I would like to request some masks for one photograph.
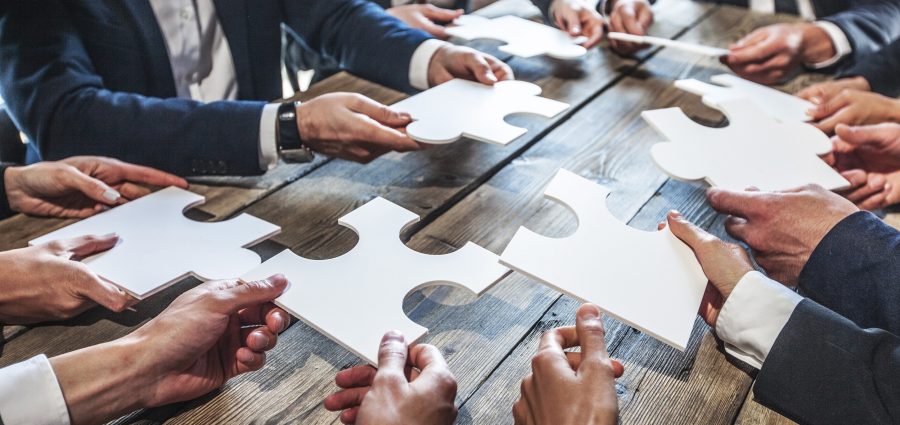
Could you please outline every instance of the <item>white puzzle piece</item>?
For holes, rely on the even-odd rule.
[[[782,122],[806,122],[810,120],[808,111],[816,105],[803,99],[780,91],[776,89],[752,82],[730,74],[718,74],[709,79],[715,84],[709,84],[693,79],[677,80],[674,85],[680,89],[701,96],[705,105],[718,109],[723,101],[745,98],[752,101],[774,118]]]
[[[506,116],[518,113],[529,113],[551,118],[568,109],[568,104],[545,98],[539,96],[542,90],[538,85],[521,81],[502,81],[490,86],[460,79],[454,79],[392,105],[392,109],[410,114],[415,121],[406,127],[407,134],[416,141],[432,144],[445,144],[454,142],[465,136],[483,142],[501,145],[506,145],[527,132],[526,129],[510,125],[504,121]]]
[[[446,32],[450,35],[467,40],[484,39],[498,40],[508,44],[498,47],[502,51],[519,57],[528,58],[539,55],[546,55],[559,59],[574,59],[585,55],[587,50],[578,44],[584,42],[584,37],[572,37],[567,33],[555,28],[532,21],[514,16],[505,16],[498,18],[490,19],[474,15],[464,15],[454,21],[455,26],[446,28]]]
[[[208,223],[193,221],[183,215],[184,211],[205,201],[203,196],[174,187],[169,187],[30,241],[31,245],[86,235],[101,235],[116,233],[120,239],[118,244],[110,250],[88,258],[84,262],[102,278],[120,287],[138,299],[143,299],[190,275],[205,280],[236,278],[259,264],[261,260],[257,254],[245,248],[279,233],[280,227],[246,214],[222,222]]]
[[[280,272],[292,283],[289,289],[274,302],[355,354],[372,364],[377,364],[377,352],[382,335],[389,330],[400,330],[410,344],[423,336],[428,330],[409,319],[403,312],[403,300],[410,292],[435,284],[448,284],[467,289],[479,295],[508,273],[508,269],[500,265],[496,255],[472,243],[468,243],[456,252],[444,255],[427,255],[412,250],[405,246],[399,235],[403,228],[419,220],[417,215],[382,198],[376,198],[341,218],[338,223],[355,231],[359,237],[356,247],[342,256],[327,260],[312,260],[300,257],[289,250],[285,250],[245,275],[243,280],[258,280]]]
[[[706,285],[707,280],[692,251],[667,229],[649,232],[632,228],[616,219],[605,206],[610,190],[565,170],[560,170],[545,190],[546,197],[570,209],[577,217],[578,228],[573,235],[563,238],[550,238],[535,233],[523,227],[519,229],[501,256],[501,263],[582,301],[594,303],[610,315],[682,351],[686,348]]]
[[[654,145],[650,151],[655,163],[670,176],[683,181],[697,181],[705,179],[710,185],[733,190],[742,190],[754,186],[762,190],[784,190],[808,184],[817,184],[831,190],[841,189],[849,186],[849,182],[817,156],[831,152],[832,145],[828,137],[810,124],[788,121],[780,123],[749,99],[732,99],[718,102],[718,107],[728,119],[728,127],[714,128],[698,124],[686,116],[680,108],[669,108],[642,112],[642,117],[659,133],[670,141]]]

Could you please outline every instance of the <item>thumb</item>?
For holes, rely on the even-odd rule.
[[[378,354],[378,373],[376,376],[376,381],[379,375],[395,375],[404,376],[404,371],[407,361],[408,348],[404,336],[400,331],[393,330],[384,334],[381,341]]]
[[[280,274],[276,274],[265,279],[248,282],[238,280],[229,282],[224,288],[226,304],[225,309],[230,315],[242,309],[272,301],[281,295],[289,285],[287,278]]]
[[[121,198],[121,194],[102,181],[89,176],[83,173],[74,167],[70,167],[69,171],[65,174],[60,183],[67,188],[76,190],[93,200],[106,205],[116,205]]]
[[[396,111],[367,97],[362,96],[354,111],[365,115],[384,125],[393,128],[397,128],[404,127],[410,123],[412,119],[408,113]]]
[[[51,242],[47,246],[52,250],[54,255],[64,257],[75,261],[79,261],[91,256],[108,250],[115,246],[119,239],[118,235],[113,233],[103,236],[87,235],[68,239]]]
[[[422,14],[431,21],[442,22],[450,22],[460,17],[464,12],[460,9],[445,9],[429,4],[422,8]]]
[[[581,35],[582,30],[578,14],[570,8],[562,12],[558,19],[558,26],[573,36]]]
[[[581,349],[582,357],[582,361],[579,370],[583,370],[607,364],[608,356],[605,343],[605,333],[600,308],[593,304],[584,304],[578,310],[576,314],[576,332]]]
[[[95,274],[85,269],[86,273],[79,284],[82,294],[96,303],[114,312],[121,312],[137,301],[120,288],[105,281],[100,278]]]
[[[711,236],[704,230],[687,220],[677,211],[670,211],[667,217],[668,226],[674,235],[696,252],[700,245],[704,242],[708,241]]]

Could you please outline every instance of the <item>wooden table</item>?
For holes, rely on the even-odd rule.
[[[722,219],[705,202],[703,188],[670,180],[652,162],[648,148],[661,138],[639,118],[642,110],[679,106],[701,123],[722,123],[723,115],[703,106],[697,97],[672,87],[673,80],[689,77],[705,79],[725,69],[714,60],[663,48],[651,50],[634,59],[623,59],[604,49],[594,49],[583,61],[572,64],[541,58],[525,60],[500,56],[513,67],[518,78],[539,84],[547,97],[571,103],[571,110],[553,120],[519,116],[509,120],[528,127],[529,133],[504,148],[468,140],[415,153],[387,155],[367,165],[320,158],[308,165],[282,166],[263,177],[192,185],[192,190],[205,194],[209,201],[188,215],[195,219],[220,220],[244,211],[283,226],[283,233],[255,248],[265,259],[287,247],[302,256],[321,259],[337,256],[354,247],[356,234],[336,224],[338,218],[378,195],[420,214],[423,219],[401,235],[411,248],[431,254],[449,253],[470,240],[498,254],[522,224],[550,236],[567,234],[576,228],[571,213],[542,199],[543,188],[560,167],[611,187],[609,205],[614,215],[634,227],[650,230],[673,208],[722,236]],[[404,310],[413,320],[432,329],[423,341],[440,347],[459,381],[459,424],[511,424],[511,408],[543,330],[573,323],[577,301],[513,272],[479,298],[443,285],[412,293],[404,302]],[[622,423],[749,424],[790,422],[752,400],[753,372],[729,361],[706,325],[698,318],[687,352],[681,353],[612,319],[606,320],[608,352],[626,365],[625,375],[617,381]],[[301,322],[285,331],[263,370],[234,379],[217,392],[194,401],[131,414],[120,422],[223,423],[340,423],[320,403],[333,389],[334,374],[360,360]],[[68,322],[31,328],[6,327],[0,368],[43,352],[51,356],[121,337],[156,315],[181,293],[199,283],[190,278],[139,304],[135,313],[111,314],[98,308]],[[742,9],[683,0],[663,0],[656,6],[657,16],[651,34],[724,47],[758,26],[790,18],[754,15]],[[61,220],[41,220],[18,216],[0,223],[2,250],[25,246],[28,239],[69,223]],[[342,73],[319,84],[302,98],[333,91],[356,91],[390,104],[405,95]],[[809,75],[791,82],[791,90],[809,82]],[[477,46],[498,53],[488,43]],[[357,319],[366,312],[352,312]]]

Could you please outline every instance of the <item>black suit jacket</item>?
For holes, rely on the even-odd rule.
[[[10,207],[9,202],[5,188],[5,173],[10,164],[6,164],[0,163],[0,219],[6,218],[14,214]]]
[[[757,401],[801,424],[900,424],[900,338],[884,330],[861,328],[849,320],[805,298],[796,308],[765,360],[754,385],[754,393]]]
[[[864,328],[881,328],[900,336],[900,233],[869,212],[858,212],[841,221],[828,233],[814,250],[799,276],[799,291],[805,296],[849,319]]]
[[[891,97],[896,97],[900,96],[900,40],[896,40],[889,45],[878,52],[860,57],[851,67],[840,74],[840,77],[847,77],[860,76],[865,78],[869,83],[873,91]]]
[[[260,175],[258,142],[261,111],[266,102],[281,98],[281,25],[286,24],[317,50],[337,59],[346,69],[367,79],[403,90],[409,90],[408,68],[413,52],[428,36],[385,14],[380,7],[363,0],[215,0],[216,11],[230,46],[239,85],[239,100],[205,103],[177,97],[164,38],[148,0],[101,0],[79,1],[45,0],[1,0],[4,15],[0,21],[0,90],[16,123],[39,148],[44,159],[53,160],[80,154],[106,155],[184,175],[211,174]]]

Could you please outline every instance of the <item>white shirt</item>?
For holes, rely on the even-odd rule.
[[[70,423],[69,416],[65,400],[55,375],[48,359],[45,355],[40,355],[23,362],[0,369],[0,421],[6,425],[27,424],[31,425],[58,424],[66,425]]]
[[[236,73],[228,41],[217,17],[213,0],[149,0],[165,40],[178,96],[204,102],[238,99],[238,86]],[[260,169],[265,170],[273,168],[278,163],[276,128],[278,104],[271,104],[264,107],[260,122],[259,139]],[[411,86],[418,89],[428,89],[428,67],[434,53],[446,43],[435,39],[428,39],[415,50],[410,63],[409,77]]]

